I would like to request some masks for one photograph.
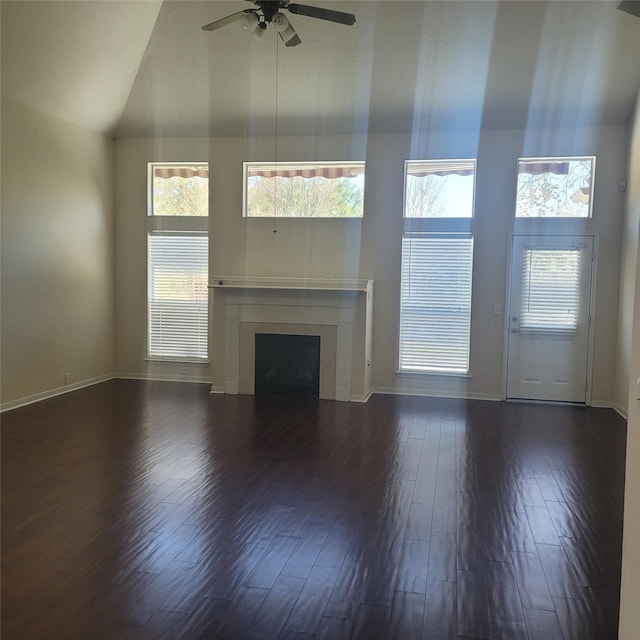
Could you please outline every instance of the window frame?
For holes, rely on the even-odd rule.
[[[210,169],[208,161],[185,162],[157,162],[149,161],[147,165],[147,213],[145,253],[146,275],[146,353],[145,360],[155,362],[199,364],[208,364],[210,360],[210,338],[209,340],[210,298],[207,287],[207,299],[206,303],[207,313],[207,357],[197,358],[181,356],[151,355],[151,333],[150,310],[151,301],[150,258],[149,246],[152,236],[167,235],[190,237],[207,237],[207,273],[209,273],[210,262],[209,223],[209,212],[207,208],[207,215],[187,216],[153,215],[153,169],[158,166],[172,167],[183,166],[196,166],[201,165],[207,167],[210,181]]]
[[[566,224],[569,221],[579,222],[580,221],[589,221],[593,219],[593,211],[596,173],[596,155],[579,155],[577,156],[552,156],[530,157],[518,157],[516,160],[516,177],[515,194],[513,218],[517,224],[536,223],[538,224],[555,220],[560,221]],[[590,184],[590,195],[587,216],[518,216],[518,185],[520,174],[520,164],[530,162],[549,163],[553,162],[558,163],[576,161],[584,161],[588,159],[591,163]]]
[[[243,219],[252,220],[272,220],[276,218],[280,220],[360,220],[364,219],[364,186],[363,189],[363,203],[362,214],[358,216],[281,216],[276,215],[268,216],[253,216],[248,214],[248,174],[251,167],[264,167],[264,171],[268,168],[284,170],[288,168],[292,170],[309,168],[314,167],[330,168],[335,167],[347,167],[362,168],[362,174],[366,182],[366,162],[364,161],[304,161],[300,162],[280,161],[268,161],[264,162],[252,161],[247,161],[243,162],[243,182],[242,215]]]
[[[467,355],[467,371],[447,371],[435,365],[418,369],[414,368],[403,367],[401,360],[402,346],[401,340],[402,330],[402,290],[403,276],[402,267],[404,260],[402,245],[400,252],[400,294],[398,310],[397,359],[397,374],[408,375],[465,378],[471,378],[471,345],[473,290],[473,269],[475,257],[475,238],[474,231],[476,216],[477,162],[476,158],[435,158],[433,159],[405,160],[404,165],[403,198],[403,228],[401,240],[403,246],[405,239],[422,237],[435,238],[467,238],[471,240],[471,268],[470,272],[471,284],[469,303],[469,321]],[[406,217],[407,195],[407,180],[409,166],[416,164],[426,164],[430,162],[438,165],[469,163],[473,164],[473,182],[471,212],[471,217]]]

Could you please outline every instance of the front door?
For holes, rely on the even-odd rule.
[[[593,253],[593,236],[513,236],[509,320],[507,375],[507,398],[585,403],[586,399]]]

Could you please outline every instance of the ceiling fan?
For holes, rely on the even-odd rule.
[[[344,25],[353,25],[357,19],[353,14],[317,7],[293,3],[288,0],[246,0],[256,5],[256,7],[237,12],[226,17],[215,21],[202,27],[206,31],[213,31],[237,21],[241,22],[243,29],[253,34],[258,39],[263,36],[268,24],[272,24],[286,46],[291,47],[301,44],[301,40],[288,19],[281,11],[286,10],[293,14],[320,19]]]

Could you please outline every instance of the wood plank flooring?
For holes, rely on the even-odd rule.
[[[301,399],[209,395],[207,385],[120,381],[112,381],[2,414],[2,636],[3,640],[237,638],[264,640],[376,639],[611,640],[617,638],[626,423],[612,410],[375,395],[366,405]]]

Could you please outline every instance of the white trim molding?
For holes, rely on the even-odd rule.
[[[150,374],[146,373],[142,374],[134,373],[116,373],[113,378],[122,379],[138,380],[147,381],[159,381],[188,383],[205,384],[211,384],[211,377],[164,374]]]
[[[296,327],[310,329],[334,328],[336,344],[321,346],[320,398],[342,401],[366,402],[370,396],[371,322],[373,287],[373,280],[308,279],[214,276],[211,288],[215,290],[216,300],[224,304],[224,392],[228,394],[251,393],[251,381],[242,367],[243,327],[254,325],[276,326],[283,333],[294,332]],[[323,375],[329,365],[329,350],[333,361],[331,375]]]
[[[56,388],[0,404],[0,413],[21,407],[68,393],[87,387],[95,385],[116,378],[116,374],[108,374],[96,377],[75,383]]]
[[[424,388],[406,388],[378,387],[373,390],[373,394],[377,394],[437,398],[460,399],[467,400],[478,400],[498,402],[504,401],[504,398],[496,394],[474,394],[461,391],[459,392],[449,390],[445,391],[432,390]]]

